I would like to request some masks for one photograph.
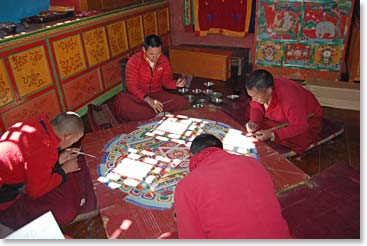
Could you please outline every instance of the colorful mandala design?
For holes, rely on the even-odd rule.
[[[190,155],[189,149],[185,144],[168,141],[160,141],[153,136],[151,137],[146,136],[145,134],[155,128],[161,121],[157,121],[140,126],[135,130],[128,134],[121,134],[110,141],[103,150],[105,153],[98,168],[98,172],[99,176],[104,176],[117,165],[119,161],[127,156],[129,148],[131,148],[142,151],[145,150],[152,152],[157,155],[173,159],[178,159],[181,161],[178,166],[173,169],[183,175],[179,178],[183,178],[188,172],[189,159]],[[125,197],[125,201],[130,202],[143,207],[163,210],[165,209],[169,209],[173,206],[175,185],[172,185],[154,192],[148,191],[141,187],[132,187],[121,183],[119,189],[123,192],[129,194]],[[201,128],[203,132],[212,134],[222,140],[223,140],[228,131],[233,128],[223,123],[207,120],[205,120],[205,125]],[[255,158],[258,159],[258,155],[255,146],[253,149],[249,149],[246,154]],[[175,180],[171,181],[176,183],[179,181]]]

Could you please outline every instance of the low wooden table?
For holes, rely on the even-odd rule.
[[[98,175],[97,168],[101,161],[105,145],[119,134],[128,133],[136,129],[137,126],[144,123],[152,122],[153,120],[141,122],[130,122],[113,128],[86,134],[82,141],[82,146],[84,151],[97,156],[97,159],[86,157],[87,163],[89,167],[100,211],[106,232],[107,238],[126,238],[153,239],[158,237],[165,232],[177,232],[176,224],[173,218],[173,208],[166,210],[147,209],[124,201],[126,194],[118,190],[112,190],[105,187],[105,185],[97,181]],[[276,192],[280,192],[303,183],[310,177],[307,174],[262,142],[257,142],[256,146],[259,156],[259,160],[269,172],[272,178]],[[190,109],[176,113],[190,117],[206,119],[217,121],[227,124],[234,128],[244,131],[246,130],[218,108],[208,106],[203,108]],[[127,230],[122,225],[128,221],[132,222],[130,226]]]

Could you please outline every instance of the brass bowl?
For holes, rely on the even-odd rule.
[[[235,94],[231,95],[227,95],[227,99],[232,100],[230,101],[234,101],[238,100],[239,96],[240,95],[236,95]]]
[[[223,103],[223,99],[219,97],[214,97],[216,98],[211,98],[211,100],[214,104],[218,104],[216,105]]]
[[[203,85],[208,88],[210,88],[215,84],[212,82],[204,82]]]

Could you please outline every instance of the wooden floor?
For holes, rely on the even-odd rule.
[[[324,114],[326,118],[343,124],[345,128],[343,133],[334,139],[315,148],[310,150],[302,156],[297,156],[290,158],[290,161],[303,170],[311,176],[321,171],[337,162],[350,166],[359,171],[360,169],[360,111],[344,110],[324,107]],[[73,224],[62,228],[64,233],[73,238],[88,239],[96,238],[94,239],[106,238],[101,218],[97,215],[91,219]],[[233,78],[225,82],[198,78],[194,78],[191,84],[191,88],[202,88],[202,83],[206,81],[211,81],[215,82],[215,91],[219,91],[226,95],[236,93],[245,93],[244,86],[245,79],[233,76]],[[88,121],[84,116],[86,125],[88,131]]]

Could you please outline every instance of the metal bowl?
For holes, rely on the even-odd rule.
[[[239,96],[240,95],[236,95],[235,94],[231,95],[227,95],[227,99],[232,100],[230,101],[234,101],[238,100]]]
[[[215,104],[221,104],[223,101],[223,99],[221,98],[211,98],[211,101]]]
[[[192,107],[195,108],[200,108],[205,106],[205,104],[201,103],[195,103],[197,104],[193,104]]]
[[[193,94],[197,95],[201,93],[201,89],[195,88],[197,89],[193,89],[192,92]]]
[[[190,102],[188,103],[193,103],[194,102],[196,97],[195,96],[191,94],[188,94],[183,96]]]
[[[205,89],[201,92],[204,94],[209,95],[213,93],[213,90],[211,89]]]
[[[181,87],[183,88],[179,88],[178,90],[181,94],[185,94],[188,93],[189,89],[185,87]]]
[[[206,98],[198,98],[196,101],[196,103],[206,104],[208,101],[208,99]]]
[[[220,92],[212,92],[214,93],[210,94],[210,97],[213,98],[221,98],[222,97],[222,93]]]
[[[212,82],[204,82],[203,85],[208,88],[210,88],[215,84]]]

